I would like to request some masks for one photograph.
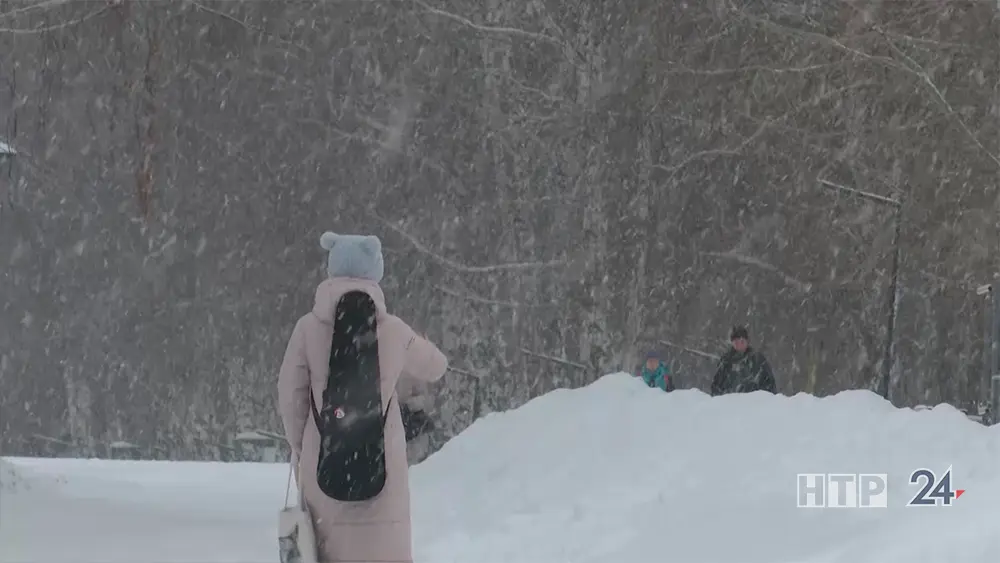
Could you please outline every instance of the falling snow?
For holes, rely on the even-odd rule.
[[[990,399],[990,339],[1000,340],[985,284],[1000,284],[1000,4],[995,2],[657,1],[614,2],[426,0],[407,2],[177,2],[8,0],[0,4],[0,449],[6,455],[81,458],[134,455],[143,459],[229,461],[288,457],[281,444],[255,449],[237,445],[240,432],[280,433],[275,403],[275,377],[295,319],[309,311],[327,259],[317,240],[324,231],[379,235],[383,244],[387,307],[440,347],[450,360],[449,376],[420,394],[436,427],[410,457],[421,460],[491,413],[513,409],[555,390],[586,386],[609,372],[634,371],[648,351],[660,352],[681,388],[708,389],[733,325],[748,325],[752,344],[765,353],[783,395],[885,391],[894,407],[944,404],[981,418]]]

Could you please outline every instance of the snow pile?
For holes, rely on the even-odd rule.
[[[15,468],[4,460],[0,458],[0,493],[12,493],[18,490],[22,487],[23,478]]]
[[[36,475],[0,457],[0,494],[6,496],[13,495],[20,492],[53,490],[59,488],[64,480],[50,476],[45,477]]]
[[[805,395],[788,397],[759,394],[713,398],[693,389],[667,394],[647,388],[626,374],[613,374],[584,389],[549,393],[512,412],[491,415],[479,421],[411,472],[415,498],[414,515],[418,561],[438,563],[467,561],[574,562],[806,562],[899,563],[958,561],[965,563],[995,563],[1000,543],[1000,521],[994,514],[1000,500],[1000,426],[989,429],[973,422],[948,405],[922,412],[896,409],[870,392],[854,391],[823,399]],[[796,480],[797,473],[888,473],[889,509],[797,509]],[[940,474],[953,465],[953,488],[968,490],[952,507],[906,508],[906,503],[920,488],[907,482],[912,471],[925,466]]]
[[[85,459],[8,458],[6,462],[39,486],[3,493],[0,509],[0,563],[238,563],[274,563],[277,559],[276,535],[277,513],[283,503],[288,466],[279,464],[117,461]]]
[[[699,391],[658,392],[623,374],[613,374],[584,389],[554,391],[518,409],[483,418],[412,471],[415,563],[646,563],[657,561],[688,563],[996,563],[1000,547],[1000,522],[994,509],[1000,502],[1000,427],[985,429],[948,406],[921,412],[895,409],[868,392],[850,392],[823,399],[758,394],[711,399]],[[3,493],[0,509],[0,562],[121,563],[272,563],[277,560],[275,530],[289,469],[283,464],[147,462],[13,458],[1,468],[44,483],[66,482]],[[796,473],[888,473],[889,509],[796,509]],[[940,473],[953,466],[953,487],[967,492],[950,507],[904,508],[918,488],[907,481],[912,470],[926,466]]]

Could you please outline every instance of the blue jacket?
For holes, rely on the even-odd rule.
[[[649,370],[644,363],[638,374],[649,387],[654,387],[666,391],[673,391],[675,388],[670,372],[669,367],[661,360],[655,370]]]

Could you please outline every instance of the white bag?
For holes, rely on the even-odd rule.
[[[291,460],[284,507],[279,514],[279,535],[278,539],[280,559],[281,563],[318,563],[317,547],[312,518],[304,502],[301,483],[296,483],[298,491],[297,506],[289,506],[289,500],[293,471],[298,461],[293,456]]]

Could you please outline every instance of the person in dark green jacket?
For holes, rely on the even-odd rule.
[[[647,354],[645,363],[636,374],[650,387],[657,388],[669,392],[675,389],[673,378],[670,372],[669,366],[664,362],[656,352],[651,352]]]
[[[757,391],[764,391],[773,394],[777,393],[776,382],[770,366],[763,354],[759,351],[752,348],[749,343],[749,333],[746,327],[738,326],[731,331],[731,341],[732,347],[720,359],[719,364],[711,385],[711,396],[718,396],[733,393],[751,393]]]

